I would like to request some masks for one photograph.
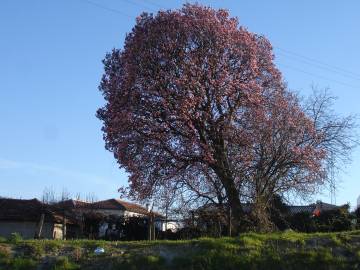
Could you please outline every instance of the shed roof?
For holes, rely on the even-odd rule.
[[[25,199],[20,199],[0,198],[0,220],[13,221],[29,221],[38,222],[42,213],[46,214],[45,215],[45,221],[50,222],[62,222],[62,216],[52,211],[43,203],[36,199],[24,200]]]
[[[138,204],[124,201],[119,199],[109,199],[107,200],[99,201],[92,204],[94,208],[100,209],[113,210],[119,210],[131,212],[143,215],[149,215],[149,211],[144,207]],[[162,217],[161,213],[153,212],[157,217]]]

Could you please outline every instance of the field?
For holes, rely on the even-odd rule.
[[[42,240],[0,239],[0,269],[98,269],[104,270],[109,269],[246,269],[314,269],[318,270],[325,269],[360,269],[360,231],[350,231],[352,232],[334,233],[302,234],[293,232],[265,234],[247,233],[235,238],[204,238],[193,240],[165,241],[112,242],[89,240],[70,240],[66,241],[54,240]],[[94,250],[98,247],[104,248],[105,252],[101,254],[95,254]]]

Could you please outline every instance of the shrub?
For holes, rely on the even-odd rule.
[[[289,216],[288,220],[291,229],[301,232],[305,232],[308,233],[316,231],[316,226],[314,220],[309,213],[303,212],[299,213],[297,213],[290,216]]]
[[[9,242],[13,243],[17,243],[23,240],[22,236],[17,232],[14,232],[13,234],[12,232],[8,239]]]
[[[317,230],[317,231],[324,232],[337,232],[342,231],[351,230],[352,223],[351,222],[351,218],[347,208],[338,208],[340,209],[331,210],[322,212],[319,216],[314,218],[316,224]]]
[[[10,263],[10,269],[15,270],[29,270],[36,269],[37,263],[33,259],[29,258],[15,257],[17,258],[12,259]]]
[[[71,270],[80,269],[80,267],[76,264],[72,262],[69,261],[68,257],[64,257],[62,256],[57,258],[56,259],[54,265],[53,264],[52,270]]]
[[[72,256],[75,261],[79,261],[83,255],[83,252],[81,247],[74,247],[72,252]]]
[[[352,226],[352,219],[350,214],[347,208],[339,208],[334,210],[322,211],[319,216],[312,216],[311,214],[304,212],[291,215],[288,219],[291,229],[301,232],[308,232],[306,233],[315,232],[338,232],[342,231],[351,230]]]
[[[6,258],[10,257],[11,253],[10,248],[8,246],[4,246],[0,245],[0,258]]]
[[[49,240],[51,241],[46,241],[44,247],[47,252],[56,252],[61,248],[62,244],[60,241],[54,240]]]
[[[275,227],[279,230],[285,230],[289,228],[289,225],[286,219],[286,217],[288,214],[288,207],[284,202],[282,197],[276,194],[275,194],[272,199],[270,208],[268,209],[270,220]]]
[[[42,243],[37,241],[33,241],[35,242],[25,242],[22,244],[17,246],[18,251],[22,256],[32,258],[39,258],[43,256],[45,252]]]
[[[1,268],[2,270],[1,265],[7,265],[9,263],[11,256],[11,252],[9,248],[10,247],[2,246],[0,244],[0,270]]]

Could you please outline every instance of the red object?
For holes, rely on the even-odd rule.
[[[321,213],[319,209],[315,209],[313,213],[313,215],[317,217],[321,215],[319,214]]]

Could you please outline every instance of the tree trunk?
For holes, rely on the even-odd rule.
[[[227,183],[227,185],[224,184],[225,189],[228,196],[228,200],[229,206],[231,209],[233,224],[235,233],[239,232],[239,231],[243,230],[243,217],[244,215],[240,199],[239,194],[233,182],[229,183]]]
[[[229,210],[228,223],[228,236],[231,237],[232,235],[232,212],[230,207],[229,206]]]
[[[216,149],[215,157],[218,162],[212,167],[214,171],[219,178],[224,187],[228,200],[229,207],[230,207],[232,212],[233,224],[232,224],[234,229],[233,233],[236,233],[244,229],[244,225],[243,218],[244,215],[240,199],[239,193],[235,185],[234,179],[232,175],[228,161],[226,156],[224,147],[221,146]]]
[[[244,229],[244,225],[243,218],[244,215],[240,199],[240,196],[238,190],[237,190],[233,179],[230,174],[225,172],[222,168],[216,167],[215,166],[214,170],[217,175],[222,183],[225,189],[227,197],[228,197],[228,204],[231,210],[232,219],[233,223],[232,224],[234,229],[233,233],[236,233]]]

